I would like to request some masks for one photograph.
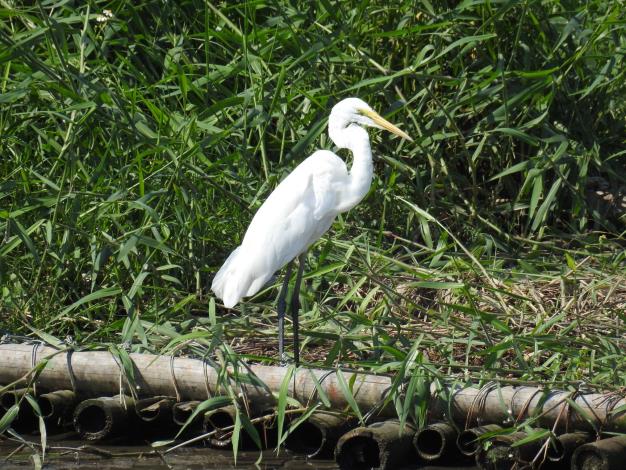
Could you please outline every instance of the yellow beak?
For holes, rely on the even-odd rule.
[[[410,136],[396,126],[389,122],[374,111],[366,109],[361,109],[363,110],[359,110],[362,114],[370,118],[377,126],[412,142],[414,141]]]

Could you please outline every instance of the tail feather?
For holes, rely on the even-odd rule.
[[[244,297],[248,297],[252,296],[262,289],[271,278],[275,270],[270,267],[262,267],[260,270],[258,259],[252,259],[248,256],[249,250],[244,251],[241,245],[231,253],[217,273],[214,278],[211,287],[212,290],[218,298],[222,299],[223,305],[228,308],[232,308]]]
[[[243,296],[245,289],[240,289],[241,283],[237,271],[237,260],[241,247],[237,247],[229,256],[215,276],[212,282],[211,289],[218,298],[222,299],[225,307],[230,308],[234,307]]]

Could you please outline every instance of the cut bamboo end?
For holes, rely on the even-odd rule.
[[[175,403],[172,408],[173,421],[178,425],[181,426],[185,425],[187,421],[191,416],[196,407],[200,404],[200,401],[187,401],[185,402]],[[200,421],[200,415],[197,420]]]
[[[29,394],[33,395],[33,390],[29,388],[19,388],[17,389],[10,390],[3,392],[0,396],[0,406],[6,410],[7,410],[20,401],[24,395]]]
[[[494,436],[490,440],[490,446],[486,449],[480,448],[476,455],[476,463],[481,470],[508,470],[512,468],[525,468],[536,456],[544,440],[535,440],[519,446],[518,442],[527,437],[527,434],[523,432],[516,432],[511,434]]]
[[[131,425],[131,413],[134,414],[134,401],[131,397],[123,396],[116,396],[114,397],[103,397],[85,400],[76,407],[73,421],[75,429],[82,439],[90,441],[100,441],[115,438],[129,433]]]
[[[175,402],[173,398],[169,397],[152,397],[150,398],[142,399],[135,401],[135,411],[138,418],[138,424],[141,424],[142,430],[149,438],[168,438],[175,434],[176,423],[174,422],[172,409]]]
[[[456,442],[458,434],[457,430],[448,423],[439,422],[430,425],[417,432],[414,438],[413,443],[419,456],[426,461],[433,461],[441,459],[444,456],[449,459],[453,454],[457,454]]]
[[[162,424],[169,423],[173,423],[173,416],[172,409],[175,401],[169,397],[154,397],[138,400],[135,405],[135,409],[137,414],[141,420],[147,423],[158,423]]]
[[[577,448],[591,441],[593,437],[590,433],[582,432],[576,432],[574,433],[566,433],[552,440],[548,445],[546,457],[549,462],[560,463],[568,467],[573,454]]]
[[[572,461],[571,470],[623,470],[626,465],[626,436],[616,436],[616,437],[605,439],[592,443],[585,444],[577,448],[572,457]]]
[[[401,426],[398,421],[391,420],[382,422],[374,423],[366,427],[359,427],[348,432],[340,438],[335,451],[335,458],[341,470],[358,470],[376,468],[383,470],[392,470],[417,461],[417,456],[412,445],[412,441],[416,431],[412,425],[408,424]]]
[[[53,392],[47,393],[40,395],[37,399],[41,412],[43,418],[53,421],[60,420],[66,421],[73,413],[73,411],[77,403],[77,398],[73,391],[67,390],[60,390]]]
[[[234,405],[228,405],[205,413],[203,423],[203,432],[207,433],[215,431],[217,433],[206,440],[212,447],[219,448],[224,448],[232,444],[232,430],[224,431],[222,429],[231,427],[235,424],[237,411]],[[243,441],[239,444],[243,446]]]
[[[496,424],[488,424],[490,425],[479,426],[462,431],[458,436],[457,441],[457,447],[462,454],[469,457],[473,456],[477,453],[481,446],[481,438],[484,434],[500,430],[503,428]]]
[[[290,434],[285,443],[285,447],[295,453],[306,455],[309,458],[328,458],[332,457],[336,445],[341,436],[356,426],[357,421],[353,418],[340,413],[318,411],[310,416],[306,421],[302,423]]]

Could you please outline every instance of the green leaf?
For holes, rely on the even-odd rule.
[[[240,410],[236,407],[236,413],[234,427],[231,439],[232,448],[233,452],[233,458],[236,466],[238,452],[239,448],[239,442],[241,434],[241,427],[242,423]]]
[[[562,179],[557,179],[553,184],[545,199],[537,211],[532,223],[531,230],[535,231],[539,226],[542,223],[547,219],[548,211],[554,202],[562,182]]]
[[[305,369],[311,377],[316,389],[319,399],[321,400],[325,407],[330,408],[332,407],[331,403],[325,391],[320,382],[318,377],[315,375],[311,369]]]
[[[534,432],[530,433],[525,437],[521,439],[514,442],[510,447],[517,447],[539,440],[543,440],[547,438],[552,434],[550,430],[546,429],[541,429]]]
[[[262,450],[262,446],[261,439],[257,430],[249,418],[245,413],[241,413],[240,418],[243,428],[252,439],[256,445],[259,450]]]
[[[529,210],[529,217],[532,219],[543,191],[543,178],[542,174],[538,174],[534,179],[533,188],[530,201]]]
[[[32,233],[32,230],[26,230],[17,219],[9,218],[8,220],[11,231],[16,232],[18,236],[26,246],[28,250],[31,254],[37,263],[39,263],[40,259],[39,255],[36,249],[33,241],[29,235],[29,233]],[[44,222],[42,219],[39,223],[39,225]]]
[[[489,179],[489,181],[494,181],[502,178],[506,176],[526,170],[530,163],[529,161],[522,161],[501,172],[494,176]]]
[[[501,133],[511,137],[513,137],[523,141],[533,146],[539,145],[539,139],[517,129],[509,128],[496,128],[493,132]]]
[[[291,364],[287,369],[283,378],[279,392],[278,400],[277,413],[277,423],[278,441],[281,442],[283,438],[283,430],[285,419],[285,412],[287,407],[289,386],[295,370],[295,365]]]
[[[122,293],[122,289],[117,287],[109,287],[107,288],[103,288],[97,291],[91,293],[83,297],[69,306],[62,310],[61,313],[54,317],[55,320],[66,315],[78,307],[84,304],[105,298],[110,297],[114,297]]]
[[[338,369],[336,373],[337,380],[343,395],[348,403],[350,407],[354,412],[358,418],[361,424],[364,424],[363,416],[354,397],[351,389],[348,385],[343,375],[342,371]]]
[[[113,356],[117,358],[118,366],[121,367],[121,371],[127,383],[128,387],[126,391],[130,393],[133,398],[137,398],[137,390],[138,388],[135,379],[135,365],[126,350],[119,348],[115,345],[109,345],[108,349]]]
[[[0,435],[2,435],[10,426],[17,416],[19,412],[19,404],[14,404],[6,411],[0,420]]]
[[[286,433],[284,433],[281,440],[277,442],[277,448],[280,447],[289,436],[292,433],[303,423],[306,422],[315,411],[319,408],[319,404],[317,404],[310,408],[299,416],[299,417],[290,424],[289,428]]]
[[[127,295],[131,299],[133,299],[135,295],[141,287],[145,279],[149,274],[149,272],[145,271],[143,271],[136,277]]]
[[[216,409],[233,404],[231,398],[223,396],[219,396],[217,397],[213,397],[202,402],[198,404],[184,424],[178,432],[174,438],[177,438],[187,429],[189,425],[193,423],[199,415],[215,409]],[[170,441],[163,441],[168,443]],[[166,443],[161,445],[167,445]]]

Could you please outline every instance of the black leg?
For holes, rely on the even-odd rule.
[[[294,362],[298,367],[299,363],[299,351],[300,347],[299,340],[299,320],[298,315],[300,306],[299,297],[300,288],[302,280],[303,273],[306,255],[305,252],[298,257],[299,264],[294,288],[291,299],[291,306],[290,304],[293,326],[293,340],[294,350],[293,354],[294,358]]]
[[[292,260],[288,265],[285,274],[282,286],[279,295],[277,303],[278,319],[278,329],[279,351],[279,358],[281,365],[285,365],[286,361],[284,350],[284,320],[286,309],[286,299],[290,277],[291,275],[293,264]]]

